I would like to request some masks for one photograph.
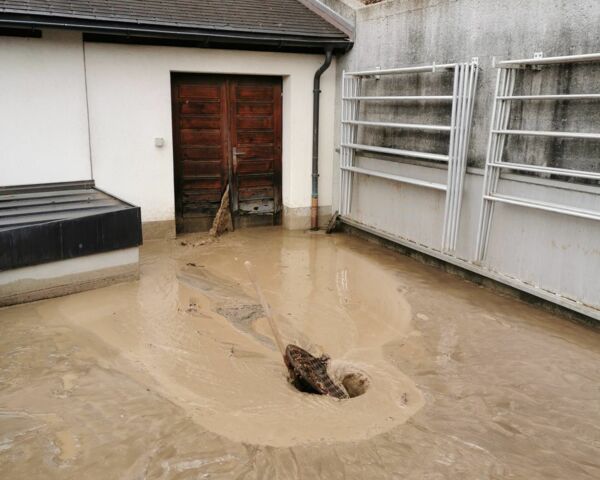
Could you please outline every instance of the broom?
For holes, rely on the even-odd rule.
[[[349,398],[348,393],[342,388],[334,383],[327,373],[327,363],[329,358],[323,354],[319,359],[297,345],[290,344],[284,349],[282,339],[274,318],[260,286],[254,275],[253,267],[251,261],[245,261],[244,264],[264,311],[275,339],[276,344],[283,358],[284,363],[288,370],[290,382],[302,391],[327,395],[337,398]]]
[[[269,306],[263,294],[262,290],[255,277],[253,267],[251,261],[245,261],[244,264],[250,279],[254,287],[260,302],[267,317],[268,321],[276,342],[276,344],[283,358],[284,362],[287,366],[286,356],[280,333],[277,327]]]

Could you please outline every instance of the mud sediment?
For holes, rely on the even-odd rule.
[[[344,235],[320,236],[263,228],[239,231],[197,248],[182,247],[179,240],[150,242],[143,247],[140,281],[0,310],[0,470],[8,478],[401,478],[597,478],[600,470],[598,387],[600,380],[600,344],[596,333],[514,300],[500,296],[373,245]],[[369,383],[364,394],[344,401],[299,392],[286,382],[286,373],[243,267],[245,259],[252,259],[286,341],[298,344],[315,355],[326,353],[332,357],[329,372],[341,380],[351,371],[363,372]]]

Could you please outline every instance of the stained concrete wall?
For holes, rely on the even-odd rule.
[[[478,56],[482,68],[474,112],[473,133],[469,154],[469,165],[483,167],[496,77],[491,59],[530,58],[536,51],[548,56],[596,52],[600,50],[600,3],[596,0],[442,0],[392,0],[356,10],[356,26],[355,45],[339,64],[338,71],[379,67],[388,68],[401,65],[465,61]],[[557,129],[587,131],[600,123],[600,110],[597,102],[531,102],[514,105],[510,128]],[[577,140],[528,138],[509,142],[507,153],[511,158],[524,150],[526,162],[573,168],[600,168],[600,144]],[[598,92],[600,64],[589,66],[575,66],[523,73],[523,86],[514,93]],[[451,95],[450,76],[429,78],[412,76],[399,79],[383,78],[369,86],[367,94],[392,88],[402,89],[407,94],[422,94],[444,90]],[[367,129],[363,132],[364,138],[393,147],[407,141],[434,152],[443,149],[446,143],[439,135],[420,136],[416,141],[413,134],[403,134],[396,131]],[[406,109],[406,114],[425,120],[449,119],[449,109],[437,115],[427,106],[413,105]],[[370,112],[382,120],[399,114],[394,105],[372,106]]]
[[[468,160],[470,167],[466,177],[457,252],[451,256],[440,253],[444,193],[372,177],[355,176],[352,209],[349,220],[399,242],[543,297],[600,318],[600,289],[596,287],[600,266],[600,222],[508,205],[497,205],[487,257],[481,266],[474,261],[476,236],[481,199],[482,169],[485,160],[496,75],[491,59],[528,58],[540,50],[545,56],[600,52],[600,3],[596,0],[578,0],[567,2],[556,0],[393,0],[356,10],[355,47],[338,61],[338,86],[342,71],[393,67],[401,65],[466,61],[477,55],[481,65]],[[600,142],[573,140],[510,139],[506,149],[505,160],[600,171]],[[600,118],[598,102],[514,104],[510,128],[597,132]],[[589,185],[507,174],[500,183],[500,191],[600,211],[600,187],[593,182]],[[599,93],[600,65],[545,70],[519,74],[522,85],[514,93]],[[359,143],[447,153],[447,136],[386,130],[362,129],[359,133]],[[449,123],[450,107],[426,105],[363,105],[360,111],[371,119],[413,123]],[[391,88],[403,95],[451,93],[450,79],[441,75],[411,76],[397,80],[385,77],[367,82],[365,94],[389,93]],[[445,183],[446,172],[438,166],[395,157],[364,155],[357,158],[357,165]],[[339,198],[339,169],[335,169],[334,206]],[[336,144],[339,145],[340,90],[338,91]]]

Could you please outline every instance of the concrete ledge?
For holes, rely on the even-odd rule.
[[[0,307],[44,299],[102,287],[121,282],[139,279],[139,249],[135,247],[126,249],[92,255],[0,272]]]
[[[425,264],[435,266],[447,272],[494,290],[500,293],[512,296],[522,301],[539,306],[554,313],[559,314],[577,322],[600,329],[600,310],[535,287],[476,265],[395,236],[383,231],[367,226],[346,217],[340,217],[343,231],[392,249],[417,260]]]
[[[284,228],[290,230],[305,230],[310,228],[310,221],[311,217],[310,212],[310,207],[306,207],[292,208],[284,206],[282,223]],[[332,206],[321,206],[318,210],[318,219],[320,228],[324,228],[332,215]]]
[[[176,237],[176,226],[175,219],[171,220],[157,221],[142,222],[142,235],[144,241],[151,240],[172,239]]]

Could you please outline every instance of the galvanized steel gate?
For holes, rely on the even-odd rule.
[[[508,162],[503,162],[502,157],[507,135],[516,135],[600,140],[600,133],[527,130],[508,130],[511,106],[513,101],[555,101],[600,100],[600,93],[555,94],[547,95],[513,95],[517,70],[543,66],[590,62],[600,62],[600,54],[588,54],[543,58],[541,54],[535,54],[534,58],[502,61],[497,63],[497,75],[496,88],[486,160],[484,182],[476,248],[476,261],[481,262],[485,257],[493,219],[494,205],[498,202],[600,221],[600,211],[594,211],[561,204],[530,199],[498,193],[498,185],[502,169],[518,172],[543,173],[567,177],[600,180],[600,173],[585,171]]]
[[[352,205],[352,191],[354,174],[367,175],[438,190],[446,192],[442,245],[442,250],[449,253],[455,250],[457,241],[464,177],[466,165],[469,138],[478,71],[478,61],[475,57],[471,62],[418,66],[349,72],[344,72],[342,79],[342,105],[340,157],[340,214],[344,216],[350,213]],[[360,102],[452,102],[451,125],[437,125],[370,121],[359,118]],[[444,73],[453,75],[453,88],[452,95],[402,95],[368,96],[362,95],[362,80],[382,75],[418,74]],[[398,149],[375,145],[358,144],[358,126],[379,127],[423,131],[449,132],[448,155],[419,151]],[[444,184],[358,167],[355,160],[355,151],[371,152],[448,163],[447,183]]]

